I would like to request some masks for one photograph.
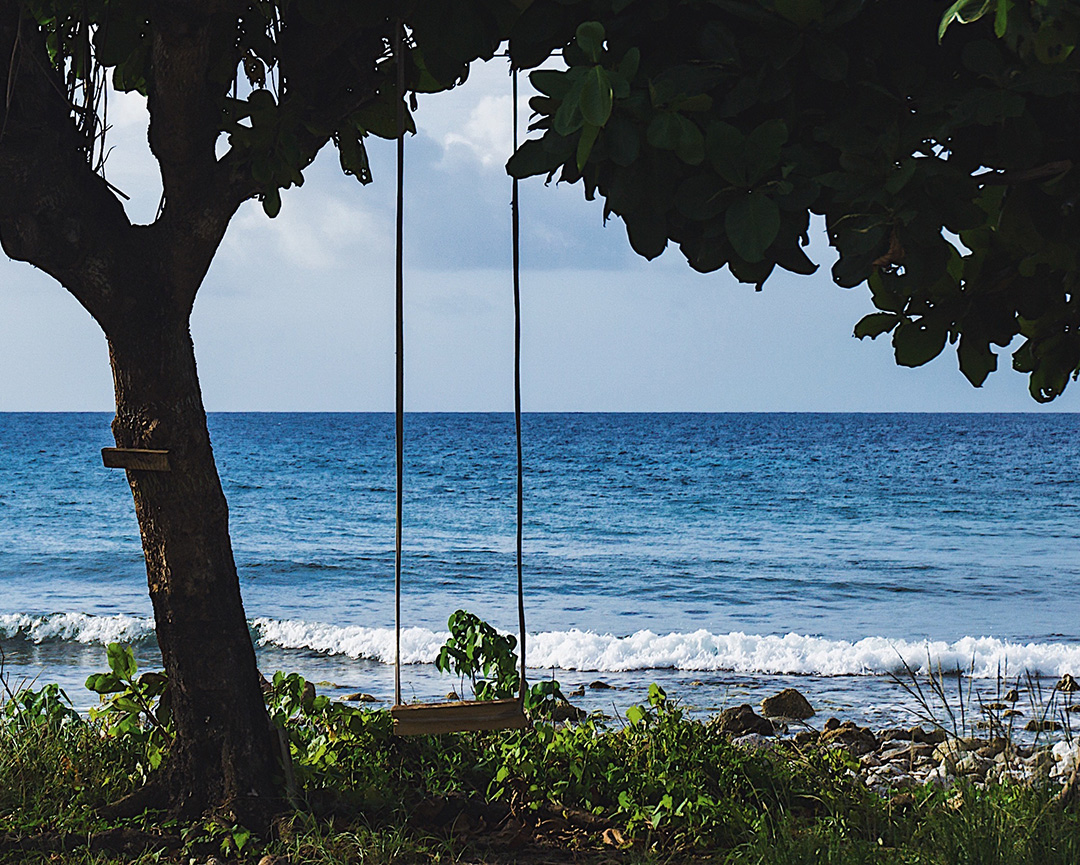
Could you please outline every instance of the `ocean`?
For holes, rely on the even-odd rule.
[[[598,414],[525,414],[525,572],[528,664],[533,678],[555,676],[567,690],[599,680],[613,688],[588,688],[578,704],[614,715],[644,698],[651,681],[701,715],[797,686],[820,713],[880,726],[911,723],[917,704],[899,683],[933,670],[965,672],[990,697],[1003,685],[1046,690],[1062,673],[1080,674],[1080,422],[1074,414]],[[208,419],[224,487],[245,606],[263,671],[299,671],[333,697],[364,690],[387,705],[392,696],[394,452],[392,414],[222,414]],[[137,527],[124,473],[102,467],[98,449],[112,444],[106,413],[0,413],[0,645],[7,684],[59,682],[82,710],[97,700],[81,683],[104,666],[104,644],[114,640],[131,643],[143,668],[159,665]],[[505,631],[516,632],[514,442],[511,414],[409,414],[406,419],[403,690],[407,699],[439,697],[460,685],[432,667],[451,612],[465,607]],[[971,700],[963,681],[957,699]]]

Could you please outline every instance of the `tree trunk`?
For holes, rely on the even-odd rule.
[[[159,644],[169,684],[177,740],[143,804],[156,799],[176,814],[193,815],[224,806],[237,820],[249,826],[262,825],[278,804],[275,750],[240,592],[228,529],[228,509],[214,461],[198,380],[187,311],[171,313],[159,305],[148,304],[137,314],[126,317],[123,332],[108,334],[117,410],[112,430],[118,447],[167,449],[170,472],[127,470],[141,534]]]

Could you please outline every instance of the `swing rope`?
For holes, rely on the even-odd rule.
[[[515,418],[517,495],[516,500],[516,560],[519,633],[519,699],[523,709],[526,695],[526,631],[523,583],[523,466],[520,363],[521,355],[520,268],[520,241],[518,180],[515,175],[512,179],[512,196],[511,203],[513,294],[514,304],[514,406]],[[518,152],[518,81],[517,70],[511,63],[513,128],[513,151]]]
[[[396,468],[395,531],[395,656],[394,687],[395,705],[401,705],[401,594],[404,450],[404,356],[403,295],[403,201],[405,112],[404,99],[405,85],[403,35],[404,25],[400,19],[395,26],[395,56],[398,94],[397,109],[396,247],[395,254],[396,288],[396,393],[395,416]]]
[[[395,635],[394,698],[395,706],[402,706],[401,677],[401,597],[404,458],[404,410],[403,231],[405,103],[404,23],[399,20],[395,27],[394,50],[397,78],[397,158],[395,280],[396,284],[396,393],[395,416],[396,469],[395,524]],[[524,513],[520,362],[521,352],[519,199],[518,178],[512,178],[511,215],[514,322],[514,411],[516,450],[516,563],[518,613],[519,681],[518,705],[523,711],[527,689],[525,648],[526,640],[523,577],[523,533]],[[518,103],[517,70],[511,66],[514,152],[518,147]]]

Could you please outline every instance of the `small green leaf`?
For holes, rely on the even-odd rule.
[[[990,348],[988,340],[971,333],[966,332],[961,335],[957,352],[960,370],[974,387],[981,387],[988,375],[997,369],[997,356]]]
[[[262,203],[264,211],[270,218],[276,217],[280,211],[281,207],[281,200],[279,191],[277,187],[270,187],[264,194],[262,198]]]
[[[578,46],[592,63],[598,63],[602,54],[605,31],[603,25],[596,21],[587,21],[579,25],[576,31],[576,41]]]
[[[748,185],[746,157],[746,137],[739,129],[725,122],[715,122],[708,127],[706,138],[706,153],[712,165],[723,178],[733,185],[740,186]]]
[[[579,172],[583,170],[596,140],[600,127],[591,123],[587,123],[583,126],[576,153],[576,164]]]
[[[679,126],[678,135],[678,140],[675,150],[677,156],[684,162],[690,165],[700,165],[705,159],[705,141],[704,136],[698,126],[692,121],[680,115],[676,114]]]
[[[647,140],[650,145],[658,149],[675,151],[679,144],[681,131],[680,118],[676,113],[669,111],[664,111],[657,114],[650,123],[647,132]]]
[[[596,65],[586,74],[580,96],[579,101],[580,110],[585,123],[598,127],[604,126],[611,114],[613,101],[612,86],[607,72],[601,65]]]
[[[125,687],[118,677],[110,673],[100,673],[89,676],[84,685],[87,689],[99,694],[117,693],[124,690]]]
[[[640,64],[640,50],[635,46],[629,49],[619,63],[617,70],[620,75],[628,82],[632,81],[636,75]]]
[[[122,679],[129,680],[134,678],[137,668],[133,652],[130,647],[114,642],[107,645],[107,658],[110,669]]]
[[[946,344],[947,332],[943,322],[925,317],[915,320],[905,320],[899,324],[893,334],[893,344],[896,362],[900,366],[916,367],[925,364],[940,354]]]
[[[759,189],[737,199],[728,209],[725,215],[725,231],[732,246],[736,253],[747,262],[753,264],[763,260],[766,251],[778,234],[780,226],[780,212],[776,203]]]
[[[1012,0],[997,0],[997,4],[994,27],[995,36],[1000,39],[1005,36],[1007,30],[1008,14],[1014,4]]]
[[[574,82],[567,72],[558,70],[537,70],[529,74],[529,80],[535,89],[546,96],[561,100],[566,96]]]
[[[626,714],[627,720],[632,724],[638,724],[645,720],[647,714],[645,709],[642,706],[634,705],[628,708]],[[622,804],[622,797],[625,793],[625,790],[620,796],[620,804]]]
[[[939,25],[938,36],[939,43],[942,40],[947,29],[954,21],[964,24],[971,23],[980,18],[988,12],[994,0],[957,0],[943,15]]]
[[[867,314],[857,323],[854,329],[854,335],[860,339],[867,337],[873,339],[882,334],[890,331],[901,321],[901,317],[898,313],[884,312]]]

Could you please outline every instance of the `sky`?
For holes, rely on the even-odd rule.
[[[581,188],[531,179],[522,183],[523,408],[532,411],[1075,411],[1080,383],[1046,408],[1027,394],[1026,377],[1012,371],[1007,351],[982,389],[972,388],[959,372],[952,348],[921,369],[897,368],[887,338],[860,341],[851,336],[854,323],[872,309],[867,288],[837,289],[827,273],[833,257],[817,224],[809,255],[823,266],[810,278],[777,271],[759,294],[726,273],[696,274],[674,247],[651,263],[632,253],[620,220],[603,223],[601,201],[585,202]],[[368,139],[375,182],[366,187],[343,175],[331,147],[305,172],[305,185],[284,192],[281,214],[271,221],[254,201],[244,205],[234,219],[197,299],[191,327],[206,406],[210,411],[391,411],[394,403],[393,291],[394,142]],[[406,141],[405,235],[406,411],[512,411],[513,328],[510,259],[510,183],[503,166],[511,151],[513,114],[505,62],[476,65],[467,81],[452,92],[421,97],[416,135]],[[28,265],[0,258],[0,411],[111,411],[113,406],[106,342],[93,320],[56,282]],[[131,196],[127,213],[137,223],[152,220],[161,194],[156,165],[146,145],[145,101],[136,95],[112,95],[108,180]],[[519,127],[524,136],[529,88],[523,78]]]

